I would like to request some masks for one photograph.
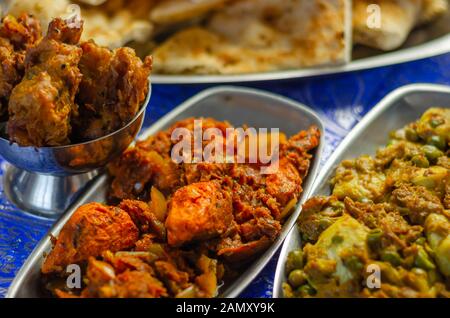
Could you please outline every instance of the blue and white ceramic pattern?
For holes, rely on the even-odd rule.
[[[413,83],[433,83],[450,85],[450,53],[436,57],[398,65],[351,73],[305,79],[269,82],[253,84],[246,83],[245,86],[266,90],[286,96],[310,106],[320,114],[326,125],[326,146],[323,158],[326,159],[356,123],[379,101],[391,91],[401,86]],[[9,286],[15,275],[36,244],[46,233],[52,225],[52,221],[25,214],[9,203],[5,196],[0,181],[0,297],[4,297]],[[148,126],[183,101],[210,86],[206,85],[153,85],[152,100],[147,112],[144,126]],[[246,297],[271,297],[273,279],[278,255],[276,255],[254,282],[247,289],[241,296]],[[3,175],[5,162],[0,157],[0,179]]]

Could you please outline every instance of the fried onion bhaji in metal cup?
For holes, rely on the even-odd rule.
[[[136,55],[133,49],[127,48],[118,48],[113,51],[98,46],[93,42],[86,42],[81,44],[83,54],[79,66],[83,76],[77,97],[77,101],[80,106],[79,115],[74,121],[75,135],[82,140],[91,140],[108,134],[122,127],[132,119],[139,110],[141,105],[148,93],[148,77],[151,71],[152,63],[151,57],[145,58],[144,62]]]
[[[284,221],[296,206],[302,191],[302,182],[308,171],[313,151],[319,145],[320,133],[317,127],[312,127],[289,138],[280,132],[279,167],[277,173],[265,175],[261,171],[262,163],[175,163],[170,156],[177,142],[170,139],[175,128],[185,128],[193,133],[195,118],[188,118],[178,122],[168,129],[137,143],[108,167],[112,181],[110,191],[111,204],[118,203],[118,208],[100,206],[121,217],[109,217],[97,224],[88,221],[98,214],[98,205],[84,205],[77,210],[63,229],[42,269],[47,289],[56,297],[215,297],[219,292],[219,287],[232,282],[246,266],[273,243],[280,233]],[[65,271],[53,265],[60,266],[72,261],[82,266],[84,284],[80,291],[69,290],[64,284]],[[203,130],[214,128],[223,132],[232,127],[229,123],[201,117]],[[133,226],[123,214],[127,213],[139,233],[137,238]],[[212,141],[203,141],[203,147],[207,146]],[[119,242],[127,246],[119,250]],[[218,145],[226,146],[220,138]],[[121,235],[111,233],[115,228]],[[235,141],[230,146],[238,147]],[[81,222],[82,216],[87,221]]]
[[[82,75],[78,67],[79,61],[82,55],[82,50],[75,46],[79,41],[82,30],[82,21],[74,19],[64,20],[58,18],[51,22],[46,36],[38,44],[27,51],[25,59],[25,74],[23,79],[12,91],[9,102],[9,119],[7,128],[10,139],[22,146],[56,146],[68,144],[71,131],[70,119],[73,112],[77,112],[77,106],[74,101]]]
[[[0,32],[0,55],[4,66],[0,73],[0,100],[2,104],[1,112],[8,103],[9,119],[7,125],[7,130],[10,140],[22,146],[46,147],[67,145],[99,138],[120,129],[132,120],[139,110],[149,91],[149,79],[152,63],[151,56],[142,61],[131,48],[118,48],[113,51],[99,46],[92,41],[79,44],[83,28],[83,21],[76,16],[67,19],[55,18],[50,24],[46,36],[39,41],[40,35],[39,25],[30,17],[25,15],[17,20],[11,17],[5,18]]]
[[[301,249],[292,251],[288,256],[286,262],[287,283],[283,283],[284,297],[450,297],[450,108],[430,108],[419,120],[391,133],[387,146],[377,150],[375,156],[364,155],[352,160],[345,160],[338,166],[331,184],[332,195],[312,198],[304,204],[298,223],[302,245]],[[378,287],[369,276],[374,273],[375,268],[379,274]]]

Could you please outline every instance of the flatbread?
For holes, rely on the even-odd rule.
[[[218,9],[230,0],[198,0],[194,1],[190,0],[166,0],[164,1],[160,1],[152,11],[150,16],[152,22],[159,24],[172,24],[184,21],[203,15],[211,10]]]
[[[430,22],[438,18],[444,14],[449,10],[449,1],[447,0],[422,0],[424,1],[423,6],[423,10],[421,10],[421,14],[420,21],[419,21],[421,24]]]
[[[99,6],[82,6],[81,11],[81,15],[84,21],[84,31],[82,37],[83,41],[94,39],[97,44],[111,48],[115,48],[123,46],[130,41],[139,42],[146,42],[151,37],[153,30],[153,26],[149,19],[150,11],[153,5],[152,0],[109,0],[100,5],[100,1],[95,1]],[[36,16],[41,22],[45,33],[46,27],[53,18],[66,15],[70,4],[70,0],[7,0],[5,14],[10,14],[17,16],[24,12],[30,13]]]
[[[68,8],[70,4],[70,0],[5,0],[4,3],[5,7],[4,14],[10,14],[14,16],[19,16],[24,13],[34,14],[33,15],[40,20],[42,27],[42,31],[46,34],[47,27],[52,19],[59,17],[66,13]]]
[[[77,0],[78,2],[89,5],[96,6],[100,5],[104,3],[109,0]]]
[[[349,61],[351,46],[351,9],[350,0],[297,0],[289,1],[267,0],[243,0],[232,4],[214,14],[205,28],[197,27],[184,30],[173,36],[154,51],[155,71],[159,73],[179,74],[184,73],[211,74],[231,74],[261,72],[331,64],[341,64]]]
[[[99,9],[86,9],[82,11],[82,16],[84,20],[84,31],[82,37],[84,41],[92,39],[99,45],[111,48],[111,49],[120,47],[131,41],[144,42],[151,36],[153,29],[153,25],[147,20],[136,19],[134,15],[130,11],[124,10],[118,12],[112,16],[109,16]]]
[[[353,17],[354,43],[360,44],[386,51],[397,49],[404,43],[411,32],[415,27],[421,23],[429,22],[445,12],[448,8],[448,1],[444,0],[353,0]],[[381,28],[370,28],[367,22],[370,14],[367,10],[368,6],[374,4],[379,5],[381,12]]]

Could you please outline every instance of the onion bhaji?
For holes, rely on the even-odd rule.
[[[93,42],[86,42],[81,45],[83,53],[79,66],[83,75],[77,100],[80,106],[80,114],[74,124],[77,136],[83,140],[94,139],[108,134],[120,128],[129,122],[138,111],[148,92],[148,83],[147,79],[150,73],[152,62],[151,57],[147,57],[143,62],[136,55],[133,49],[127,48],[119,48],[112,51],[98,46]]]
[[[0,117],[7,115],[9,98],[12,90],[21,80],[24,74],[25,51],[36,43],[41,37],[41,27],[39,21],[32,16],[24,14],[17,18],[10,15],[3,18],[0,28],[0,113]]]
[[[379,149],[373,157],[364,155],[353,160],[345,160],[339,165],[331,182],[331,195],[312,198],[305,203],[298,221],[302,248],[291,252],[286,260],[287,283],[283,285],[284,297],[450,297],[450,212],[448,203],[450,178],[450,110],[443,108],[430,108],[419,120],[391,133],[391,139],[386,147]],[[370,287],[367,280],[375,267],[380,270],[381,277],[379,287]]]
[[[66,19],[57,18],[51,21],[46,36],[42,38],[39,23],[31,16],[24,15],[17,19],[7,16],[3,21],[0,30],[0,61],[3,65],[0,69],[0,116],[8,114],[7,132],[11,141],[15,142],[21,146],[32,146],[37,147],[66,145],[99,138],[121,128],[131,121],[139,110],[148,93],[148,86],[152,60],[148,56],[143,62],[131,48],[119,48],[113,51],[98,46],[93,42],[80,43],[84,22],[77,16]]]
[[[25,59],[25,74],[23,79],[12,91],[9,102],[9,119],[7,127],[10,140],[24,146],[56,146],[71,143],[69,138],[71,131],[70,118],[72,113],[78,111],[74,100],[82,76],[77,66],[82,54],[82,50],[76,47],[82,33],[82,22],[74,20],[64,20],[57,18],[51,22],[46,36],[37,44],[28,50]]]
[[[61,232],[42,269],[47,287],[57,297],[213,297],[217,295],[219,284],[231,282],[242,268],[267,249],[280,234],[283,222],[289,216],[299,199],[302,189],[302,181],[307,174],[314,151],[320,140],[320,132],[316,126],[289,138],[280,134],[278,171],[271,174],[264,174],[261,169],[262,163],[175,163],[170,156],[178,141],[170,139],[175,128],[186,128],[192,133],[194,129],[194,117],[176,123],[168,129],[137,143],[109,166],[109,172],[112,180],[109,194],[111,204],[118,204],[116,208],[95,204],[89,204],[79,208]],[[54,283],[68,275],[60,268],[72,262],[84,265],[84,285],[80,291],[72,290]],[[202,129],[216,128],[223,132],[232,127],[229,123],[202,117]],[[96,225],[92,222],[80,222],[81,216],[89,220],[97,216],[99,207],[113,214]],[[204,147],[211,141],[203,141]]]

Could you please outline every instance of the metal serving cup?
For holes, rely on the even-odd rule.
[[[167,128],[177,121],[191,117],[211,117],[221,121],[226,120],[238,128],[246,125],[256,128],[278,128],[287,135],[291,135],[312,125],[318,126],[322,134],[321,143],[315,152],[308,175],[304,180],[303,191],[299,204],[291,216],[286,222],[278,239],[258,258],[230,285],[219,291],[219,297],[237,297],[268,263],[280,246],[299,214],[301,205],[309,195],[314,178],[317,174],[324,141],[323,135],[324,131],[323,124],[317,115],[308,108],[291,100],[275,95],[256,90],[225,86],[206,90],[190,99],[159,120],[142,134],[140,139],[144,139],[148,136]],[[57,222],[48,235],[44,237],[27,260],[19,272],[8,291],[7,297],[45,297],[46,293],[42,290],[40,270],[44,254],[50,252],[52,247],[50,235],[57,236],[64,225],[79,206],[89,202],[105,202],[108,185],[108,179],[106,175],[101,175],[94,182],[61,219]]]
[[[310,196],[330,195],[330,180],[334,175],[336,167],[344,160],[358,157],[365,154],[374,155],[378,148],[386,145],[388,133],[418,119],[431,106],[450,108],[450,87],[441,85],[419,84],[413,84],[398,89],[388,95],[361,120],[338,147],[321,171],[314,184]],[[297,228],[295,225],[287,236],[282,248],[277,265],[273,290],[273,298],[283,297],[282,284],[286,282],[285,263],[288,253],[300,247],[301,239]]]
[[[149,84],[149,92],[140,110],[127,125],[112,133],[100,138],[82,143],[64,146],[52,147],[22,147],[0,136],[0,154],[9,164],[5,172],[3,185],[6,194],[11,202],[21,209],[32,214],[53,218],[60,216],[78,196],[89,182],[99,174],[99,169],[103,168],[106,164],[119,155],[132,143],[142,126],[146,108],[149,102],[151,94],[151,87]]]

